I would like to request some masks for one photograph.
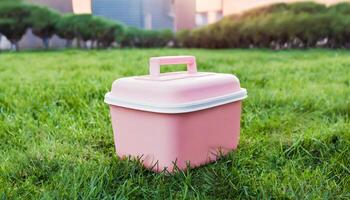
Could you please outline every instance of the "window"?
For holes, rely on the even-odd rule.
[[[216,21],[218,21],[222,19],[223,17],[223,12],[221,11],[216,11],[215,15],[216,13]]]
[[[196,13],[196,18],[195,22],[196,20],[196,25],[199,26],[205,25],[208,24],[208,14],[205,12],[201,12],[203,13]]]
[[[149,13],[148,12],[145,16],[144,21],[144,28],[150,30],[152,29],[152,15]]]

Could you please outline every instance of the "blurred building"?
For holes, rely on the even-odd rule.
[[[98,16],[102,16],[112,20],[119,21],[127,25],[145,29],[167,29],[176,30],[192,28],[195,24],[195,12],[196,4],[195,0],[73,0],[73,9],[75,13],[91,13]]]
[[[73,12],[77,14],[87,14],[91,13],[91,0],[72,0]]]
[[[23,1],[32,4],[34,4],[42,6],[46,6],[50,8],[54,9],[63,13],[69,13],[73,12],[73,9],[72,0],[25,0]]]
[[[175,20],[174,22],[175,26],[175,30],[191,29],[192,28],[196,25],[195,19],[196,13],[195,14],[196,6],[196,1],[194,0],[174,0],[174,4]]]
[[[109,19],[116,20],[121,22],[129,26],[131,26],[146,29],[174,29],[174,21],[173,0],[92,0],[91,5],[92,14],[105,17]]]
[[[196,8],[195,13],[196,11],[195,20],[195,26],[200,26],[210,24],[215,22],[219,20],[223,17],[223,11],[225,7],[224,5],[225,5],[223,0],[196,0]]]

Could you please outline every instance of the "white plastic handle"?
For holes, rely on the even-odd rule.
[[[160,65],[166,65],[183,64],[187,64],[187,70],[189,74],[193,74],[197,73],[197,69],[195,57],[193,56],[168,56],[164,57],[154,57],[150,58],[149,71],[151,77],[158,77],[160,74]]]

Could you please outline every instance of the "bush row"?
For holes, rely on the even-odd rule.
[[[91,42],[91,47],[104,48],[109,47],[115,43],[122,47],[143,47],[141,48],[172,46],[204,48],[250,48],[254,47],[279,49],[284,48],[326,47],[331,48],[339,48],[350,47],[350,3],[340,3],[328,7],[324,5],[311,2],[302,2],[289,4],[281,3],[271,5],[251,10],[239,15],[234,15],[226,17],[217,23],[192,30],[178,31],[175,37],[171,30],[158,31],[146,30],[125,26],[120,23],[88,14],[77,15],[71,14],[62,15],[48,8],[20,3],[16,0],[0,0],[0,33],[6,36],[18,50],[18,43],[29,27],[36,36],[42,39],[44,48],[49,48],[49,40],[55,34],[67,40],[67,47],[71,46],[73,39],[77,40],[78,47],[86,47],[87,40]]]
[[[177,42],[184,47],[209,48],[251,48],[253,47],[278,49],[283,48],[296,48],[315,47],[322,46],[332,48],[341,48],[350,46],[350,3],[341,3],[327,7],[324,5],[311,2],[300,2],[290,4],[280,3],[251,10],[240,15],[233,15],[225,18],[217,23],[189,31],[181,31],[176,34]]]
[[[118,36],[123,36],[124,28],[121,24],[99,17],[86,14],[76,15],[68,14],[63,16],[53,10],[43,7],[25,4],[15,1],[2,1],[0,4],[0,33],[6,37],[16,48],[18,51],[18,43],[26,32],[28,28],[32,29],[33,34],[42,39],[44,47],[48,48],[50,38],[55,34],[67,40],[67,45],[68,47],[73,39],[77,39],[79,45],[81,40],[85,45],[87,40],[96,46],[107,47],[111,45]]]
[[[170,30],[154,31],[156,30],[145,30],[132,27],[129,27],[126,31],[124,36],[120,42],[123,47],[138,47],[145,48],[158,47],[173,46],[174,44],[174,33]]]
[[[25,4],[15,0],[0,0],[0,34],[4,35],[13,45],[19,51],[18,43],[29,28],[32,30],[33,34],[42,39],[44,48],[49,48],[49,39],[55,34],[67,41],[66,47],[71,47],[73,39],[76,39],[78,47],[86,48],[87,41],[90,41],[91,47],[102,48],[109,47],[116,42],[123,46],[132,47],[159,47],[167,45],[173,38],[173,34],[170,30],[158,31],[150,31],[126,27],[120,23],[100,17],[87,14],[81,14],[77,15],[71,14],[62,15],[56,11],[43,7]]]

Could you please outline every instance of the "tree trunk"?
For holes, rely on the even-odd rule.
[[[83,48],[86,49],[87,49],[87,41],[83,40]]]
[[[72,40],[68,39],[67,38],[65,47],[67,48],[71,48],[72,46]]]
[[[11,50],[14,51],[18,52],[20,50],[19,46],[18,41],[11,41]]]
[[[10,47],[11,51],[15,51],[15,47],[14,43],[11,42],[11,49]]]
[[[77,39],[77,48],[81,48],[81,42],[80,44],[81,40],[79,36]]]
[[[43,37],[42,39],[44,48],[47,49],[49,48],[49,38],[47,37]]]
[[[1,32],[0,35],[0,43],[1,45],[2,36]],[[2,49],[0,46],[0,53]]]
[[[91,40],[91,47],[89,48],[93,49],[95,47],[95,43],[96,41],[95,40]]]
[[[19,52],[20,48],[19,47],[18,40],[17,42],[16,40],[15,45],[16,52]]]

